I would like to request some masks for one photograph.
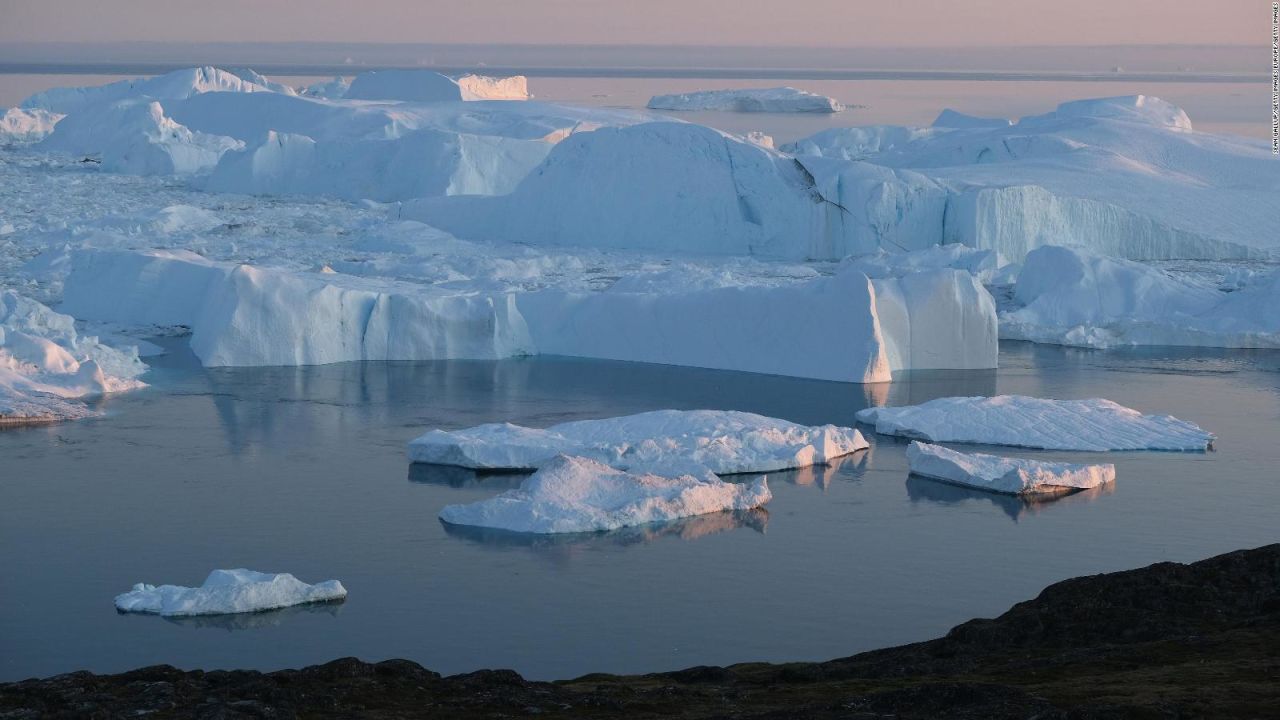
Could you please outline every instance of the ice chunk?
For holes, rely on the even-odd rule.
[[[940,128],[998,128],[1007,127],[1013,123],[1009,119],[1001,118],[986,118],[965,114],[948,108],[943,110],[933,122],[931,127]]]
[[[522,75],[499,77],[471,74],[465,74],[455,79],[462,91],[462,100],[528,100],[531,96],[528,90],[527,78]]]
[[[776,113],[795,112],[835,113],[844,111],[845,106],[832,98],[789,87],[761,89],[715,90],[678,94],[653,96],[647,105],[649,109],[691,111],[772,112]]]
[[[565,533],[596,532],[717,512],[757,508],[769,502],[771,495],[765,479],[758,479],[749,484],[727,483],[709,471],[673,476],[618,470],[591,459],[560,455],[550,459],[518,488],[491,499],[465,505],[448,505],[440,512],[440,519],[451,524],[486,527],[524,533]]]
[[[1094,488],[1115,480],[1115,467],[1111,464],[1076,464],[1004,457],[979,453],[961,453],[936,445],[913,441],[908,448],[907,456],[912,473],[953,484],[1006,494],[1054,494]]]
[[[324,99],[340,99],[344,97],[350,85],[350,83],[341,76],[336,76],[333,80],[326,82],[318,82],[301,89],[298,94],[308,97],[312,97]]]
[[[0,425],[78,419],[95,413],[75,400],[145,387],[137,378],[147,367],[139,360],[136,346],[119,350],[99,343],[96,337],[79,335],[74,326],[74,319],[9,290],[0,294]]]
[[[54,113],[41,109],[8,108],[0,116],[0,143],[26,143],[39,141],[51,133],[56,123],[64,117],[61,113]]]
[[[524,470],[539,468],[561,453],[586,457],[623,469],[704,467],[718,474],[774,471],[826,463],[869,446],[858,430],[828,425],[811,427],[745,412],[701,410],[695,411],[661,410],[614,418],[568,422],[539,430],[506,423],[489,424],[456,431],[433,430],[408,443],[409,461],[484,469]]]
[[[877,433],[908,437],[933,442],[955,442],[1062,450],[1100,451],[1131,450],[1204,451],[1211,445],[1214,436],[1194,424],[1166,415],[1147,415],[1105,399],[1058,400],[1009,395],[992,397],[958,397],[940,398],[915,406],[868,408],[858,412],[857,421],[874,425]]]
[[[1018,277],[1013,299],[1023,306],[1001,315],[1001,337],[1057,344],[1102,347],[1121,345],[1156,345],[1267,348],[1280,347],[1280,319],[1273,310],[1280,301],[1280,274],[1253,281],[1241,291],[1227,293],[1187,282],[1157,268],[1132,261],[1099,256],[1078,249],[1048,246],[1032,251]]]
[[[890,252],[882,250],[870,254],[850,257],[846,261],[846,265],[856,269],[873,279],[899,277],[909,273],[932,269],[951,268],[964,270],[976,276],[980,282],[988,283],[1005,264],[999,254],[990,250],[977,249],[959,244],[948,244],[905,252]]]
[[[265,573],[242,569],[212,571],[200,587],[138,584],[129,592],[116,596],[115,605],[120,612],[148,613],[169,616],[215,615],[258,612],[311,603],[339,601],[346,598],[348,592],[338,580],[329,580],[310,585],[287,573]]]

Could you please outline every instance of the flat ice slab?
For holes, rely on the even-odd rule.
[[[164,616],[216,615],[257,612],[304,604],[343,600],[348,592],[338,580],[329,580],[310,585],[287,573],[265,573],[242,569],[212,571],[200,587],[136,584],[132,591],[117,596],[114,603],[119,611],[158,614]]]
[[[770,501],[771,495],[765,479],[760,478],[749,484],[727,483],[708,470],[670,476],[622,471],[588,458],[561,455],[552,459],[515,489],[490,499],[470,504],[446,506],[440,513],[441,520],[451,524],[487,527],[522,533],[573,533],[602,531],[723,511],[754,509]]]
[[[1062,450],[1098,451],[1133,450],[1204,451],[1211,445],[1214,436],[1194,424],[1166,415],[1147,415],[1105,399],[1058,400],[1009,395],[992,397],[958,397],[940,398],[915,406],[868,408],[857,413],[858,421],[874,425],[877,433],[907,437],[933,442],[955,442]]]
[[[911,473],[953,484],[994,492],[1019,495],[1040,494],[1055,494],[1098,487],[1115,480],[1115,467],[1111,464],[1077,464],[1041,461],[976,453],[962,453],[939,446],[916,441],[911,443],[907,452]]]
[[[715,90],[653,96],[647,105],[648,109],[669,110],[705,110],[740,112],[805,112],[834,113],[843,111],[846,107],[832,98],[789,87],[761,89]]]
[[[869,447],[859,430],[831,425],[807,426],[745,412],[701,410],[693,411],[661,410],[614,418],[569,422],[538,430],[508,423],[488,424],[457,431],[432,430],[409,443],[408,452],[411,462],[453,465],[477,469],[537,469],[561,454],[587,457],[623,469],[689,468],[699,466],[718,474],[774,471],[820,464]]]

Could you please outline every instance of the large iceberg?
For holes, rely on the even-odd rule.
[[[148,100],[128,100],[97,107],[93,111],[77,112],[62,119],[38,146],[40,150],[99,157],[104,170],[139,175],[191,174],[210,170],[216,166],[223,153],[242,147],[242,142],[229,137],[195,131],[169,118],[160,102]]]
[[[499,422],[456,431],[432,430],[408,443],[409,461],[492,470],[526,470],[539,468],[560,455],[580,456],[623,469],[703,467],[717,474],[766,472],[824,464],[869,446],[858,430],[828,425],[811,427],[745,412],[701,410],[695,411],[661,410],[608,419],[575,421],[538,429]]]
[[[493,528],[522,533],[574,533],[603,531],[724,511],[753,509],[766,504],[771,498],[766,479],[760,478],[747,485],[725,482],[709,471],[666,476],[643,472],[634,473],[616,469],[592,459],[559,455],[548,461],[519,487],[491,499],[465,505],[448,505],[441,511],[440,517],[445,523]]]
[[[144,613],[175,617],[259,612],[312,603],[340,601],[346,598],[348,592],[338,580],[329,580],[309,585],[286,573],[265,573],[242,569],[212,571],[200,587],[165,585],[136,584],[132,590],[115,597],[115,605],[119,612]]]
[[[648,109],[688,111],[708,111],[791,113],[836,113],[844,110],[845,106],[832,98],[789,87],[761,89],[715,90],[653,96],[647,104]]]
[[[1096,255],[1079,249],[1047,246],[1029,253],[1015,285],[1013,299],[1022,307],[1001,314],[1001,337],[1047,343],[1105,348],[1120,345],[1157,345],[1266,348],[1280,348],[1280,318],[1274,310],[1280,305],[1280,272],[1250,277],[1247,285],[1231,293],[1189,282],[1150,265]]]
[[[677,279],[670,285],[652,287],[624,280],[603,291],[521,288],[475,282],[426,284],[358,277],[332,272],[304,272],[213,262],[186,251],[94,251],[75,252],[64,288],[64,309],[79,318],[133,325],[185,326],[192,330],[192,348],[206,365],[296,365],[362,360],[487,359],[539,353],[722,369],[860,383],[885,382],[898,370],[991,368],[996,366],[997,336],[994,301],[971,273],[943,268],[872,281],[853,268],[808,280],[699,288],[699,281]],[[795,353],[790,349],[816,338],[827,338],[829,353]]]
[[[1195,132],[1183,110],[1157,98],[1139,95],[1062,103],[1054,112],[1022,118],[1015,124],[962,122],[946,114],[939,120],[953,127],[831,129],[781,148],[803,160],[810,157],[849,159],[920,173],[947,189],[947,212],[934,229],[937,242],[956,242],[997,251],[1017,262],[1031,250],[1045,244],[1071,244],[1130,259],[1268,258],[1280,249],[1270,228],[1280,225],[1280,204],[1269,201],[1280,192],[1280,180],[1265,142]]]
[[[956,397],[940,398],[915,406],[868,408],[857,412],[857,420],[874,426],[877,433],[895,435],[927,441],[983,444],[1058,450],[1099,451],[1133,450],[1205,451],[1215,437],[1192,423],[1166,415],[1147,415],[1105,399],[1059,400],[1010,395],[992,397]]]
[[[911,473],[953,484],[999,493],[1022,495],[1057,494],[1098,487],[1115,480],[1115,467],[1111,464],[1077,464],[1005,457],[979,453],[961,453],[936,445],[913,441],[908,448],[907,455]]]
[[[95,87],[54,88],[28,97],[20,104],[23,109],[37,109],[62,114],[71,114],[123,100],[143,98],[157,100],[180,100],[204,93],[229,92],[245,93],[260,92],[278,92],[275,88],[245,79],[233,72],[209,66],[203,66],[178,70],[151,78],[126,80]]]
[[[147,367],[139,360],[136,347],[119,350],[100,343],[96,337],[79,335],[75,327],[73,318],[50,309],[42,304],[11,291],[4,291],[0,296],[0,426],[77,419],[95,414],[80,399],[136,389],[145,386],[138,378]]]
[[[63,115],[39,109],[8,108],[0,116],[0,144],[9,143],[27,143],[39,141],[50,134],[58,121],[62,119]]]

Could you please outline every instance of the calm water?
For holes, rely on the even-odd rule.
[[[1172,560],[1184,561],[1277,541],[1280,455],[1280,353],[1155,351],[1104,353],[1017,344],[1003,346],[999,372],[925,374],[885,389],[648,365],[545,358],[496,362],[376,363],[281,369],[200,369],[179,341],[150,375],[153,389],[110,400],[105,419],[0,434],[0,681],[72,670],[117,671],[158,662],[203,668],[296,666],[352,655],[371,660],[406,656],[444,673],[509,666],[536,678],[568,677],[591,671],[635,672],[754,660],[822,659],[933,636],[970,617],[993,615],[1062,578]],[[1026,455],[1116,462],[1115,490],[1036,505],[908,478],[903,443],[873,436],[871,450],[826,470],[772,474],[768,512],[715,516],[609,534],[538,539],[446,530],[436,518],[442,505],[487,497],[516,480],[407,465],[403,445],[423,430],[502,420],[538,425],[668,407],[742,409],[809,423],[849,423],[867,403],[909,404],[944,395],[997,392],[1071,398],[1098,396],[1195,421],[1219,435],[1216,452]],[[185,622],[115,614],[111,598],[138,582],[198,584],[213,567],[241,567],[294,573],[308,581],[339,577],[352,593],[344,606]]]
[[[848,104],[863,106],[835,114],[692,112],[667,114],[735,133],[761,131],[773,136],[780,145],[828,128],[878,124],[928,125],[946,107],[974,114],[1013,118],[1050,111],[1060,102],[1076,99],[1136,94],[1157,95],[1184,108],[1199,130],[1264,138],[1270,133],[1270,92],[1267,83],[1195,82],[1126,82],[902,80],[778,80],[605,77],[555,78],[534,77],[529,80],[531,92],[540,100],[604,107],[643,108],[653,95],[711,89],[794,86],[833,97]],[[0,108],[16,105],[27,96],[48,88],[99,85],[119,80],[123,76],[55,74],[0,74]],[[272,78],[296,87],[331,78],[317,76],[279,76]]]

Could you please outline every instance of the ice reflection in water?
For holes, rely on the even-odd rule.
[[[912,474],[906,480],[907,493],[912,503],[929,502],[944,505],[957,505],[971,502],[990,502],[1001,510],[1015,522],[1019,522],[1024,516],[1038,514],[1050,508],[1060,508],[1089,503],[1115,492],[1116,483],[1112,482],[1098,487],[1055,494],[1017,495],[990,492],[961,486]]]

